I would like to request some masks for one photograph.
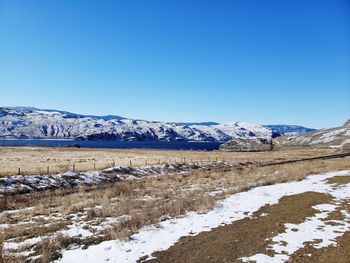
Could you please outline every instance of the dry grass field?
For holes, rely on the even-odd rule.
[[[107,185],[82,188],[77,190],[65,190],[49,191],[28,195],[3,196],[0,200],[0,226],[2,231],[0,238],[3,262],[24,262],[29,258],[34,261],[48,262],[59,257],[61,249],[77,246],[89,246],[107,240],[126,239],[145,225],[156,225],[165,219],[179,217],[190,211],[205,212],[213,208],[217,201],[235,193],[248,190],[253,187],[303,179],[310,174],[346,169],[350,169],[349,158],[326,160],[317,160],[300,163],[283,164],[272,166],[260,167],[254,164],[276,160],[286,160],[330,154],[332,150],[294,150],[259,153],[235,153],[176,151],[130,150],[46,148],[1,148],[1,165],[6,168],[8,173],[17,166],[29,166],[28,170],[41,165],[49,164],[53,166],[61,164],[69,165],[76,162],[82,165],[90,160],[102,161],[106,158],[110,162],[115,160],[116,164],[127,164],[130,159],[136,164],[142,165],[145,159],[157,161],[158,157],[163,160],[184,158],[188,159],[221,158],[253,162],[250,165],[228,171],[198,171],[188,174],[165,175],[160,177],[128,181]]]
[[[323,155],[332,153],[336,151],[332,149],[294,149],[274,151],[269,153],[263,152],[250,153],[244,152],[201,151],[158,150],[136,149],[96,149],[92,148],[36,147],[0,147],[0,176],[14,175],[18,174],[19,168],[21,174],[25,175],[30,174],[47,174],[49,169],[49,174],[72,171],[74,166],[75,171],[84,171],[104,169],[113,166],[141,166],[166,162],[203,162],[211,160],[242,161],[252,161],[256,162],[261,161],[284,160],[295,159]]]

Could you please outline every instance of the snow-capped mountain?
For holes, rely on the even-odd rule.
[[[315,129],[303,127],[304,126],[292,125],[287,125],[280,124],[276,125],[263,125],[264,127],[272,129],[274,133],[281,135],[294,135],[307,132],[314,131]]]
[[[176,124],[181,125],[185,125],[190,126],[197,125],[208,126],[217,125],[220,123],[214,122],[208,121],[210,122],[176,122]]]
[[[201,124],[188,125],[182,124],[128,119],[117,116],[89,116],[54,110],[44,110],[28,107],[0,107],[0,138],[13,138],[22,139],[26,138],[37,139],[74,139],[79,140],[108,139],[128,141],[189,141],[212,142],[224,142],[234,138],[264,138],[271,141],[273,134],[271,129],[259,125],[237,122],[222,124],[205,125]]]
[[[339,148],[350,148],[350,119],[343,126],[327,129],[322,129],[292,136],[283,136],[276,139],[276,143],[285,146],[315,146]]]

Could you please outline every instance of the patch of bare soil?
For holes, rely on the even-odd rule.
[[[290,258],[288,262],[299,263],[316,263],[314,262],[321,263],[350,263],[350,232],[346,232],[345,234],[337,238],[336,237],[337,246],[332,246],[321,249],[315,249],[312,245],[308,244],[302,249],[294,253]]]
[[[241,262],[240,258],[246,256],[253,255],[259,253],[266,253],[270,244],[270,239],[285,230],[285,222],[297,224],[302,222],[308,217],[315,215],[318,211],[311,207],[320,204],[332,202],[332,197],[328,195],[314,192],[307,192],[302,194],[282,197],[277,205],[266,205],[254,213],[252,217],[243,219],[227,225],[216,228],[209,232],[204,232],[194,236],[183,237],[174,245],[165,251],[157,252],[153,254],[156,258],[146,262],[218,262]]]
[[[342,185],[350,183],[350,176],[335,176],[333,177],[332,177],[326,180],[330,184]]]
[[[316,262],[321,263],[350,263],[350,232],[346,232],[345,234],[337,238],[336,239],[337,246],[331,246],[320,249],[316,249],[309,243],[305,244],[305,247],[299,250],[292,254],[288,262],[299,263],[312,263]],[[345,210],[350,211],[350,206],[349,202],[343,202],[341,206],[337,209],[331,213],[329,215],[325,220],[345,220],[344,216],[341,212],[341,210]]]

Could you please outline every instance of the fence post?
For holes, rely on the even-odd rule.
[[[18,175],[22,174],[21,173],[21,169],[19,167],[18,169]]]
[[[73,164],[73,172],[75,172],[75,164]]]
[[[49,166],[47,166],[47,174],[49,174]]]
[[[96,170],[96,163],[94,161],[94,170]]]
[[[115,167],[115,160],[113,160],[113,167]]]
[[[130,159],[130,167],[132,167],[132,161]]]
[[[147,160],[146,158],[145,163],[146,167],[148,165]]]

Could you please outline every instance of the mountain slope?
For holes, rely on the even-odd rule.
[[[180,125],[184,125],[191,126],[195,125],[208,126],[217,125],[220,123],[214,122],[208,121],[210,122],[176,122],[176,124]]]
[[[264,127],[272,129],[274,133],[281,135],[293,135],[306,132],[315,131],[315,129],[303,127],[304,126],[292,125],[286,125],[281,124],[277,125],[263,125]]]
[[[350,119],[344,125],[339,127],[327,129],[322,129],[292,136],[286,136],[280,137],[275,140],[277,145],[286,146],[318,146],[338,148],[344,148],[350,146]]]
[[[127,119],[117,116],[87,116],[67,112],[52,110],[42,110],[33,108],[17,107],[2,107],[0,110],[0,138],[21,138],[44,139],[85,139],[89,140],[96,139],[108,139],[128,141],[190,141],[223,142],[227,141],[232,138],[242,137],[243,138],[263,138],[269,140],[272,138],[272,130],[258,125],[238,122],[232,123],[212,125],[182,125],[174,123],[155,122],[142,120],[135,120]]]

